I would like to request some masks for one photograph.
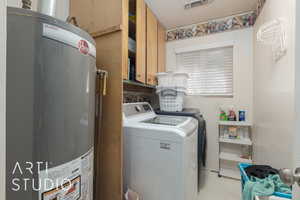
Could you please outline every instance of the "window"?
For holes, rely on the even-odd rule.
[[[188,73],[190,77],[188,80],[188,95],[193,95],[232,96],[233,94],[233,46],[228,46],[230,47],[226,47],[209,49],[193,51],[177,53],[177,70],[179,71]]]

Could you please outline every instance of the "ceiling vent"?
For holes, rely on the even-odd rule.
[[[215,0],[186,0],[185,3],[184,7],[185,9],[189,9],[200,6],[206,5],[211,3]]]

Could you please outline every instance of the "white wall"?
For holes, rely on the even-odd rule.
[[[56,17],[62,20],[66,20],[69,15],[69,0],[57,0],[56,3],[56,8],[57,8],[55,17]],[[22,0],[7,0],[8,6],[15,7],[22,7]],[[32,10],[37,11],[38,5],[38,1],[40,0],[32,0]]]
[[[259,163],[269,164],[276,168],[291,167],[292,159],[293,137],[295,114],[295,80],[294,76],[295,72],[294,39],[295,24],[294,26],[295,8],[295,0],[284,1],[280,0],[268,0],[265,5],[254,27],[254,37],[259,27],[264,23],[277,18],[284,18],[287,23],[288,53],[277,63],[273,62],[272,57],[271,47],[263,45],[255,40],[254,43],[254,122],[255,126],[254,130],[255,136],[255,161]]]
[[[5,121],[6,113],[5,109],[6,105],[5,100],[6,102],[6,0],[1,0],[0,3],[0,200],[5,200],[5,188],[6,190],[5,181],[5,176],[6,178],[5,172],[6,158],[5,160],[6,152],[6,148],[5,143],[6,139],[5,134],[6,134]]]
[[[185,107],[192,107],[199,108],[207,121],[208,146],[207,153],[207,168],[211,170],[218,170],[218,127],[217,123],[219,118],[219,107],[222,105],[234,105],[236,109],[245,109],[247,112],[247,117],[249,121],[252,121],[253,88],[253,79],[252,75],[253,67],[253,32],[252,28],[228,32],[220,33],[202,37],[170,42],[167,43],[167,71],[173,71],[176,64],[176,60],[175,49],[197,46],[214,44],[223,43],[227,41],[232,41],[235,43],[234,50],[234,94],[233,98],[216,97],[212,97],[190,96],[186,98]]]

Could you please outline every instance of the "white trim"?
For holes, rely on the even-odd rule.
[[[224,42],[214,43],[203,45],[193,45],[188,47],[175,49],[175,54],[178,54],[188,52],[198,51],[202,50],[206,50],[210,49],[226,47],[233,46],[233,47],[235,46],[235,42],[233,41],[226,41]]]
[[[6,187],[5,183],[6,175],[5,169],[6,169],[6,129],[5,125],[6,123],[5,119],[6,115],[6,9],[7,1],[5,0],[1,0],[0,3],[0,200],[5,200],[6,198],[5,193]]]

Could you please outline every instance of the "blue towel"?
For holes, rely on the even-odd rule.
[[[270,176],[264,179],[260,179],[255,177],[250,177],[250,180],[245,183],[243,191],[243,200],[253,200],[255,196],[270,196],[275,192],[279,192],[284,193],[291,194],[291,188],[283,183],[278,175],[270,175]]]

